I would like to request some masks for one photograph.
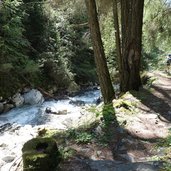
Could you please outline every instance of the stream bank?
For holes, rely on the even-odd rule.
[[[66,130],[70,128],[74,128],[79,126],[88,122],[93,122],[96,118],[96,116],[86,110],[89,105],[95,105],[97,100],[100,96],[100,89],[95,89],[97,90],[92,90],[86,91],[73,97],[69,97],[68,99],[60,100],[53,100],[45,101],[42,103],[26,105],[19,107],[13,109],[8,112],[1,115],[0,116],[0,165],[1,171],[8,171],[13,169],[14,162],[21,157],[21,149],[24,143],[29,140],[37,136],[40,129],[45,129],[43,128],[49,129]],[[47,107],[51,109],[51,111],[55,111],[55,114],[46,112]]]

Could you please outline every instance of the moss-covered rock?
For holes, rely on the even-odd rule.
[[[25,143],[22,149],[23,155],[22,154],[23,160],[23,170],[26,171],[51,171],[55,170],[60,161],[60,154],[58,150],[57,145],[54,139],[50,138],[34,138]]]

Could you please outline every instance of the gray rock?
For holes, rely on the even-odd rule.
[[[95,160],[97,161],[91,160],[86,160],[86,163],[90,166],[92,170],[101,171],[157,171],[161,170],[161,168],[163,164],[162,162],[143,162],[131,163],[123,164],[119,164],[113,161],[107,160]]]
[[[24,98],[22,97],[20,93],[15,94],[12,98],[12,102],[13,101],[16,107],[18,107],[22,106],[24,102]]]
[[[2,103],[0,103],[0,114],[3,112],[4,108],[4,104]]]
[[[8,145],[2,142],[1,144],[0,142],[0,147],[4,147],[4,148],[8,146]]]
[[[5,162],[4,161],[0,159],[0,169],[4,164],[5,166]]]
[[[74,160],[76,161],[71,161],[62,163],[59,168],[59,171],[94,171],[96,170],[92,170],[89,165],[85,162],[80,160]]]
[[[15,158],[15,156],[10,155],[8,156],[7,156],[1,159],[5,162],[8,163],[12,162]]]
[[[104,133],[101,126],[99,124],[95,129],[95,133],[98,135],[103,135]]]
[[[81,100],[72,100],[68,103],[78,106],[84,106],[85,104],[85,102]]]
[[[132,154],[119,154],[119,157],[128,162],[135,162],[134,157]]]
[[[37,89],[33,89],[23,95],[25,104],[31,104],[29,105],[39,104],[43,103],[44,99],[43,96],[40,91],[36,90]]]
[[[12,104],[7,104],[9,103],[5,104],[4,103],[4,108],[3,112],[5,113],[9,111],[13,108],[14,108],[14,105]]]
[[[157,152],[159,157],[160,155],[162,157],[166,155],[166,149],[168,148],[164,147],[160,147],[161,148],[158,148]]]
[[[171,115],[171,111],[168,111],[168,114]]]

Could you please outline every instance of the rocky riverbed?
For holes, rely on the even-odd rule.
[[[100,95],[100,91],[98,90],[93,90],[87,91],[74,97],[70,97],[66,100],[61,100],[57,101],[55,100],[47,101],[43,102],[42,97],[40,98],[41,102],[37,101],[33,103],[28,103],[28,99],[32,97],[27,98],[27,104],[31,104],[15,108],[8,112],[0,115],[0,171],[10,171],[15,170],[16,165],[21,159],[21,150],[24,143],[30,139],[37,136],[39,130],[45,128],[62,130],[66,130],[70,128],[76,127],[89,121],[87,120],[93,121],[93,115],[86,110],[86,105],[95,104]],[[50,112],[47,112],[47,108],[50,109]]]

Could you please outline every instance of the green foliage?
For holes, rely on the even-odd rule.
[[[0,26],[1,24],[0,31],[0,95],[4,97],[7,97],[11,95],[17,91],[15,90],[19,88],[21,83],[21,79],[20,75],[24,69],[28,61],[27,50],[28,46],[29,48],[29,43],[25,37],[23,36],[24,28],[22,21],[24,14],[20,8],[22,6],[22,2],[21,2],[17,0],[12,1],[10,0],[5,0],[2,4],[0,12]]]
[[[57,91],[66,90],[72,91],[78,88],[77,84],[88,84],[91,82],[97,82],[93,55],[93,51],[89,49],[89,44],[83,38],[88,31],[87,27],[79,27],[79,24],[82,24],[87,21],[86,8],[80,2],[76,1],[76,5],[70,2],[66,3],[57,10],[53,3],[44,3],[43,1],[27,0],[23,2],[16,0],[12,1],[8,0],[3,1],[0,13],[0,70],[0,95],[5,98],[10,96],[24,85],[28,84],[31,86],[38,86],[50,91],[54,86]]]
[[[162,68],[165,61],[164,62],[165,58],[164,56],[163,58],[163,51],[158,49],[157,47],[153,48],[149,51],[146,50],[144,46],[144,50],[142,58],[142,66],[141,70],[147,70],[160,69]]]
[[[117,68],[116,53],[115,38],[114,25],[113,20],[113,16],[112,12],[110,12],[104,16],[103,15],[101,21],[102,28],[102,38],[105,51],[105,54],[107,59],[108,65],[110,71],[111,73],[114,68]]]
[[[75,84],[84,84],[90,82],[96,82],[96,77],[95,66],[92,52],[89,48],[87,44],[85,44],[82,38],[85,33],[87,29],[77,27],[80,23],[86,21],[85,9],[82,12],[75,10],[79,8],[74,7],[71,9],[70,7],[64,10],[63,9],[56,11],[49,6],[50,5],[45,5],[46,16],[47,15],[49,19],[48,26],[48,46],[47,50],[40,54],[40,65],[43,65],[42,69],[45,79],[45,85],[49,84],[49,88],[52,85],[56,85],[57,89],[68,89],[69,91],[73,91],[70,89],[77,89],[78,86]],[[78,17],[80,13],[80,18]]]
[[[6,72],[0,71],[0,96],[5,97],[3,98],[7,98],[9,97],[13,94],[17,92],[15,91],[20,87],[19,82],[19,80],[15,78],[17,78],[17,75],[12,71]]]
[[[42,3],[42,0],[24,0],[23,7],[25,8],[23,8],[26,14],[23,20],[24,25],[26,30],[24,34],[29,42],[30,42],[31,46],[28,53],[29,57],[34,60],[38,58],[40,53],[44,52],[47,48],[48,43],[47,41],[48,37],[47,33],[49,32],[48,29],[48,20],[46,15],[44,11],[44,3]]]
[[[162,169],[161,167],[160,171],[171,171],[171,164],[169,163],[164,163]]]
[[[87,35],[87,28],[78,27],[80,23],[81,24],[85,22],[86,20],[85,15],[86,17],[85,12],[83,16],[82,12],[81,12],[80,16],[78,12],[75,15],[75,10],[71,10],[70,8],[64,13],[59,13],[59,16],[63,15],[60,19],[61,24],[58,25],[59,36],[58,47],[59,45],[58,55],[60,58],[65,59],[67,58],[68,62],[70,66],[70,71],[75,74],[74,75],[74,80],[79,84],[85,84],[89,82],[95,82],[97,81],[96,76],[95,66],[93,54],[93,51],[89,49],[89,44],[85,44],[84,37],[86,33]],[[81,20],[77,21],[78,16],[76,15],[79,15],[79,16]],[[84,9],[82,10],[84,11],[86,10]],[[74,17],[76,17],[76,21],[75,19]]]
[[[60,146],[59,151],[61,155],[61,158],[64,160],[66,160],[72,157],[72,155],[73,157],[76,152],[74,149],[66,147],[61,147]]]
[[[65,65],[61,65],[57,62],[51,60],[50,62],[50,60],[45,62],[44,63],[43,70],[44,74],[44,78],[48,80],[44,80],[47,81],[49,86],[52,85],[56,85],[58,89],[62,89],[60,88],[66,89],[69,85],[71,81],[73,76],[69,72],[68,70],[68,72],[66,71],[67,69]]]
[[[170,35],[171,30],[170,26],[171,22],[170,8],[169,4],[162,0],[158,0],[154,1],[146,1],[145,7],[144,18],[144,44],[147,50],[151,50],[150,51],[156,47],[157,47],[161,50],[168,51],[166,50],[170,50],[169,44],[171,43],[170,41],[171,41],[168,35]]]
[[[106,126],[108,126],[112,124],[117,124],[116,116],[115,115],[115,111],[112,103],[111,104],[105,105],[104,105],[102,113],[103,115],[104,121]]]
[[[141,78],[142,84],[146,86],[147,88],[151,88],[152,84],[153,85],[157,78],[153,76],[150,76],[147,72],[144,72],[141,74]]]
[[[10,63],[9,62],[14,66],[20,68],[25,66],[22,65],[25,65],[27,57],[26,52],[27,47],[28,49],[29,43],[23,36],[24,29],[23,26],[22,22],[23,14],[19,8],[22,3],[16,0],[14,1],[6,1],[8,0],[4,1],[0,12],[0,22],[1,26],[0,31],[0,57],[1,61],[0,64],[6,63]]]
[[[87,143],[91,141],[93,137],[92,136],[92,135],[86,132],[83,132],[81,133],[76,136],[76,140],[74,140],[78,143]]]
[[[78,130],[78,131],[74,129],[70,129],[72,130],[69,130],[67,134],[68,138],[69,138],[73,139],[76,143],[81,144],[79,143],[84,144],[91,142],[92,138],[93,140],[93,135],[85,130]]]
[[[170,53],[170,46],[171,40],[170,36],[171,30],[170,23],[171,25],[170,5],[164,1],[162,0],[158,0],[154,1],[145,1],[144,19],[143,36],[143,60],[142,58],[143,69],[163,69],[163,64],[165,61],[165,57],[162,56],[164,56],[168,53]]]
[[[167,147],[171,147],[171,128],[170,130],[169,134],[170,133],[167,138],[159,141],[158,145],[160,146]]]
[[[93,105],[91,106],[87,109],[90,113],[91,112],[93,113],[97,116],[95,117],[100,117],[98,116],[102,115],[102,111],[101,107],[98,107]]]
[[[113,100],[113,106],[115,107],[116,113],[121,113],[127,115],[135,115],[139,113],[139,109],[137,107],[139,103],[139,100],[137,100],[132,93],[133,92],[128,92],[119,97],[119,99],[117,99]],[[120,125],[124,125],[125,120],[123,120],[122,116],[120,116],[122,117],[118,116],[118,120],[120,123]],[[142,95],[141,96],[142,98]]]
[[[132,106],[131,102],[127,101],[123,99],[121,99],[117,100],[114,104],[114,107],[117,108],[121,108],[122,107],[126,109],[127,110],[131,110],[131,106]]]

